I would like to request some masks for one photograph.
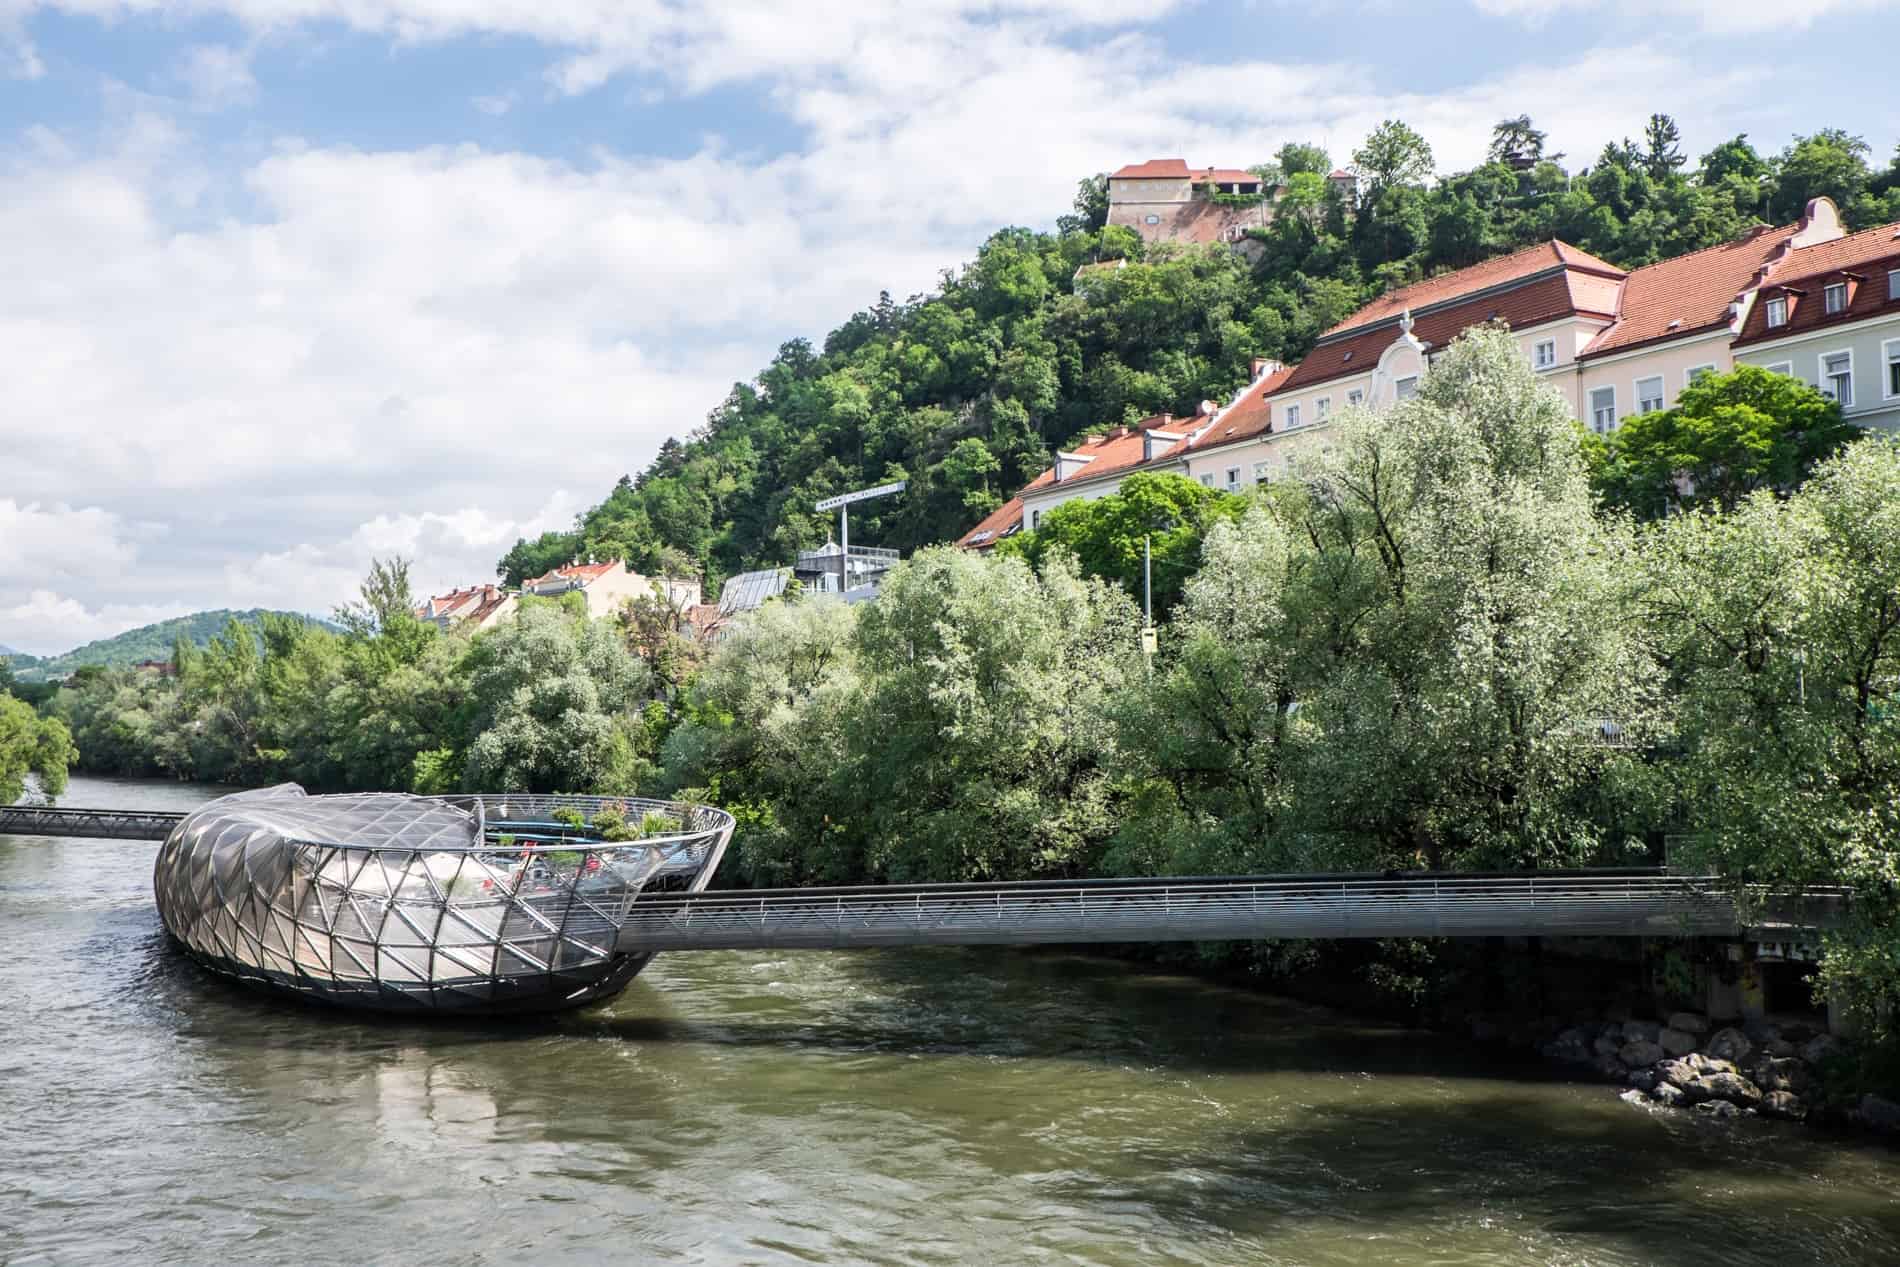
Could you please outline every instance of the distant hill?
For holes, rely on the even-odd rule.
[[[169,660],[175,640],[182,634],[202,648],[234,618],[254,627],[265,612],[263,608],[239,612],[221,608],[162,621],[83,645],[64,654],[40,658],[11,652],[10,666],[19,680],[28,682],[65,677],[78,668],[89,666],[126,667],[145,661]],[[296,613],[276,613],[328,626],[326,622]]]

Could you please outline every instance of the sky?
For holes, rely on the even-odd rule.
[[[674,435],[685,435],[790,337],[816,339],[886,289],[900,298],[927,291],[1001,225],[1051,226],[1084,175],[1157,156],[1235,167],[1262,161],[1289,139],[1325,143],[1340,163],[1382,118],[1401,117],[1428,137],[1443,173],[1472,165],[1497,119],[1526,112],[1578,163],[1660,110],[1676,116],[1691,154],[1742,131],[1764,150],[1826,125],[1863,134],[1884,162],[1900,134],[1900,86],[1889,62],[1900,0],[1251,0],[908,0],[901,5],[739,0],[0,0],[0,644],[41,655],[195,609],[264,606],[323,614],[350,597],[372,557],[406,556],[423,593],[492,579],[495,560],[517,537],[564,526]]]

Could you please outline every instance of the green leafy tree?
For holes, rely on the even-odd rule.
[[[1867,160],[1872,151],[1864,139],[1830,127],[1806,136],[1798,136],[1778,159],[1776,189],[1771,202],[1772,214],[1779,223],[1797,219],[1811,199],[1826,195],[1842,208],[1851,206],[1868,185],[1869,174]]]
[[[1308,143],[1289,142],[1282,146],[1275,156],[1275,163],[1285,178],[1289,179],[1295,175],[1305,173],[1325,177],[1333,171],[1332,160],[1327,150],[1320,146]]]
[[[1431,176],[1434,166],[1433,150],[1424,137],[1402,121],[1386,120],[1370,134],[1353,155],[1354,170],[1369,183],[1361,198],[1370,198],[1390,186],[1420,184]]]
[[[544,575],[553,568],[573,562],[580,543],[576,534],[569,532],[549,531],[541,533],[533,542],[521,537],[497,564],[496,573],[504,586],[519,587],[525,580]]]
[[[1752,366],[1741,366],[1727,374],[1705,374],[1684,389],[1674,407],[1628,419],[1608,436],[1582,433],[1598,496],[1606,503],[1652,519],[1675,509],[1712,504],[1732,508],[1755,489],[1789,489],[1822,460],[1858,434],[1843,418],[1838,404],[1796,378]]]
[[[1514,168],[1531,167],[1544,160],[1547,133],[1536,129],[1529,114],[1524,114],[1502,120],[1494,126],[1487,154],[1488,161],[1506,164]]]
[[[938,548],[921,552],[888,575],[876,602],[858,616],[857,655],[865,687],[847,727],[855,783],[861,790],[851,821],[862,840],[867,875],[894,880],[966,880],[1087,873],[1113,829],[1112,784],[1113,737],[1105,705],[1136,664],[1137,615],[1128,597],[1102,581],[1083,578],[1059,555],[1035,573],[1022,562]]]
[[[1105,172],[1084,178],[1079,184],[1071,212],[1057,218],[1058,233],[1066,234],[1085,234],[1097,232],[1106,224],[1109,204],[1108,193],[1108,178]]]
[[[35,779],[41,792],[50,799],[65,791],[69,766],[77,762],[78,755],[66,725],[56,718],[41,718],[29,704],[10,695],[0,694],[0,805],[12,804],[21,798],[29,775]]]
[[[1680,148],[1680,130],[1673,118],[1667,114],[1657,113],[1651,115],[1645,127],[1644,151],[1642,160],[1644,169],[1653,181],[1665,180],[1683,166],[1687,161]]]
[[[1759,491],[1726,514],[1678,516],[1654,527],[1645,556],[1649,579],[1647,620],[1676,684],[1677,749],[1689,858],[1737,882],[1787,887],[1844,884],[1853,889],[1852,921],[1827,937],[1820,978],[1824,990],[1887,1039],[1900,999],[1900,672],[1900,446],[1880,438],[1855,444],[1821,465],[1807,484],[1785,501]]]
[[[1568,409],[1561,398],[1538,383],[1508,332],[1491,326],[1460,337],[1437,359],[1418,396],[1383,415],[1350,414],[1341,419],[1333,450],[1302,472],[1307,491],[1283,512],[1292,536],[1311,544],[1293,564],[1285,602],[1290,626],[1299,631],[1300,716],[1324,737],[1305,751],[1299,805],[1317,857],[1357,857],[1360,865],[1554,865],[1619,854],[1577,803],[1622,756],[1605,735],[1626,739],[1645,733],[1653,703],[1652,685],[1628,619],[1629,542],[1616,526],[1597,519]]]
[[[476,638],[467,653],[466,667],[472,740],[468,749],[463,783],[471,790],[547,792],[583,790],[629,795],[650,772],[649,753],[641,752],[638,740],[646,737],[639,713],[651,679],[647,667],[629,653],[609,622],[575,618],[557,608],[536,606],[520,610],[514,619]]]
[[[1041,566],[1058,550],[1071,554],[1086,575],[1114,582],[1138,602],[1144,589],[1144,540],[1149,544],[1155,612],[1163,614],[1172,609],[1199,564],[1203,537],[1217,523],[1238,518],[1247,504],[1243,497],[1215,490],[1177,473],[1139,472],[1124,480],[1115,494],[1103,498],[1069,500],[1046,513],[1037,531],[1006,540],[999,549]]]

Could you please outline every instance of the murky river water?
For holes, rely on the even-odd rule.
[[[663,956],[616,1002],[552,1021],[480,1028],[371,1022],[279,1003],[219,985],[169,948],[151,902],[152,844],[0,839],[0,1263],[444,1263],[1737,1264],[1900,1264],[1900,1155],[1761,1120],[1728,1125],[1625,1107],[1610,1090],[1498,1066],[1463,1043],[1086,956],[955,950],[808,955],[737,953]],[[209,790],[79,779],[65,803],[186,808]]]

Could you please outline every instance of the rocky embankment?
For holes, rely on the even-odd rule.
[[[1572,1025],[1539,1047],[1546,1057],[1569,1065],[1587,1066],[1608,1080],[1629,1085],[1625,1098],[1722,1117],[1746,1115],[1842,1123],[1890,1135],[1900,1135],[1900,1106],[1873,1094],[1848,1099],[1827,1087],[1827,1070],[1836,1051],[1836,1040],[1823,1033],[1756,1022],[1712,1030],[1705,1016],[1677,1012],[1664,1023],[1636,1019]]]

